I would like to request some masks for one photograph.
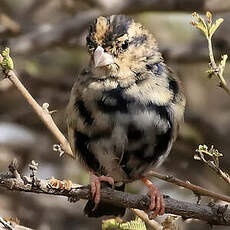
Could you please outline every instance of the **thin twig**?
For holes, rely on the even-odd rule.
[[[159,179],[172,183],[177,185],[188,189],[201,196],[206,196],[211,197],[216,199],[225,201],[230,203],[230,197],[225,195],[219,194],[203,188],[199,186],[192,184],[189,182],[185,182],[181,180],[170,175],[164,175],[154,171],[152,171],[148,173],[147,176],[153,176]]]
[[[212,43],[211,39],[208,39],[208,46],[209,54],[210,62],[212,66],[213,69],[217,69],[217,65],[216,65],[213,52]]]
[[[217,19],[213,24],[212,17],[212,13],[208,11],[206,13],[206,20],[201,17],[200,15],[195,12],[192,14],[195,19],[195,21],[191,21],[191,24],[203,32],[208,42],[208,47],[210,63],[209,70],[207,71],[210,77],[215,76],[216,76],[219,82],[219,86],[225,90],[230,97],[230,89],[229,89],[225,80],[223,76],[223,72],[225,68],[226,61],[228,57],[226,54],[222,56],[222,59],[219,65],[216,64],[215,59],[213,52],[212,41],[212,37],[215,32],[224,20],[221,18]]]
[[[206,145],[199,145],[199,148],[195,151],[199,153],[194,156],[195,161],[196,160],[197,160],[201,161],[204,165],[208,167],[212,170],[222,179],[228,184],[230,185],[230,177],[227,172],[222,171],[220,167],[219,166],[219,157],[224,155],[220,153],[219,152],[218,150],[213,148],[213,146],[208,150]],[[212,160],[206,160],[205,158],[205,154],[212,158],[210,159]],[[214,153],[211,152],[214,150]]]
[[[221,178],[227,183],[230,185],[230,176],[215,165],[213,162],[205,160],[202,159],[202,161],[205,165],[211,169],[217,174],[218,174],[220,178]]]
[[[73,154],[69,144],[67,140],[58,128],[54,122],[52,118],[51,114],[47,109],[40,106],[31,95],[23,85],[20,81],[16,75],[14,71],[10,70],[7,74],[7,76],[6,76],[15,86],[25,98],[26,100],[32,107],[35,112],[47,127],[50,131],[56,138],[60,143],[61,147],[64,151],[67,154],[72,157],[73,157]]]
[[[223,72],[218,69],[220,68],[218,68],[214,57],[212,44],[211,37],[207,39],[208,41],[208,46],[210,62],[211,67],[213,70],[213,74],[218,78],[219,82],[219,86],[225,90],[230,97],[230,89],[229,89],[225,80],[223,76]]]

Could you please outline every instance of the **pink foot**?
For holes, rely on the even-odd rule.
[[[149,180],[146,178],[144,177],[141,179],[143,183],[147,186],[149,190],[149,194],[151,199],[151,202],[149,208],[150,212],[151,211],[155,210],[154,211],[150,216],[152,218],[156,217],[158,215],[163,215],[165,211],[165,206],[164,202],[163,197],[160,192],[158,188]]]
[[[95,205],[95,209],[96,208],[100,201],[100,197],[101,183],[102,181],[107,182],[111,185],[112,185],[113,188],[114,184],[114,179],[111,177],[105,176],[101,176],[99,177],[95,175],[92,171],[90,171],[90,175],[89,177],[91,188],[91,193],[94,200]]]

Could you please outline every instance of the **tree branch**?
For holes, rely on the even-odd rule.
[[[219,166],[219,158],[223,156],[222,152],[221,154],[217,149],[215,149],[213,145],[209,148],[205,145],[199,145],[198,149],[196,149],[197,154],[194,155],[194,159],[202,162],[202,163],[213,171],[222,179],[229,185],[230,185],[230,177],[227,172],[222,171],[220,167]],[[205,155],[207,158],[207,155],[209,159],[206,160]]]
[[[201,162],[206,166],[208,167],[212,170],[222,179],[229,185],[230,185],[230,177],[227,173],[223,171],[218,167],[211,161],[204,159],[206,158],[201,158]]]
[[[90,186],[84,186],[77,184],[73,184],[69,181],[66,180],[62,181],[52,178],[50,180],[46,180],[35,178],[34,168],[34,164],[29,166],[32,171],[30,178],[22,175],[15,177],[15,173],[17,170],[13,167],[15,167],[15,163],[10,166],[11,173],[0,174],[0,187],[6,188],[10,190],[33,193],[40,193],[44,194],[60,196],[64,196],[68,197],[70,201],[76,201],[80,199],[90,199]],[[166,213],[176,214],[181,216],[185,219],[189,218],[193,218],[202,220],[214,225],[225,225],[230,226],[230,209],[227,208],[227,206],[221,206],[213,204],[211,205],[200,205],[176,200],[168,196],[164,196],[164,198],[166,209]],[[149,206],[150,202],[149,196],[145,195],[139,195],[122,192],[108,188],[101,190],[101,200],[112,204],[128,208],[134,208],[143,210],[147,210]]]
[[[157,178],[174,184],[188,189],[194,192],[196,195],[201,196],[206,196],[211,197],[216,199],[225,201],[230,203],[230,197],[225,195],[219,194],[203,188],[199,186],[192,184],[189,182],[185,182],[170,175],[164,175],[154,171],[152,171],[146,175],[149,176],[153,176]]]

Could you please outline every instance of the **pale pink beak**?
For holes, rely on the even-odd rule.
[[[95,67],[101,67],[111,64],[115,63],[114,62],[113,57],[109,54],[103,51],[105,50],[100,46],[98,46],[95,51],[94,54],[94,61]]]

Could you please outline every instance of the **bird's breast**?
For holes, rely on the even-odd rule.
[[[87,166],[99,174],[103,174],[111,176],[117,181],[131,181],[140,178],[150,166],[157,164],[162,155],[167,154],[169,145],[172,139],[172,119],[170,107],[167,102],[170,94],[163,98],[159,98],[152,92],[155,86],[151,86],[151,82],[145,84],[146,88],[140,87],[135,84],[128,86],[121,86],[118,82],[106,80],[104,81],[96,81],[92,82],[82,90],[82,98],[77,100],[74,105],[76,109],[78,120],[76,126],[75,139],[75,148],[77,149],[81,159],[85,162]],[[154,92],[157,93],[159,89]]]

